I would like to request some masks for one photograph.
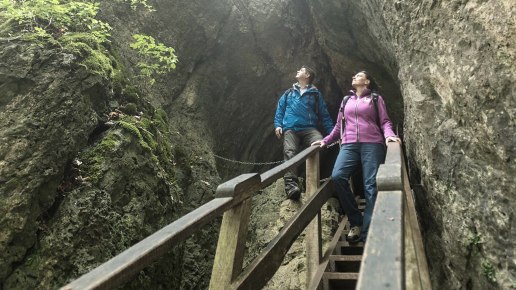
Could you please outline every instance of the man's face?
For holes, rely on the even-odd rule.
[[[305,68],[302,68],[298,70],[296,75],[296,79],[308,79],[309,77],[309,75]]]

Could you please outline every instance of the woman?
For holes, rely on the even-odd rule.
[[[340,137],[342,145],[334,166],[332,174],[332,179],[336,188],[341,206],[347,215],[351,228],[346,238],[350,242],[355,243],[366,238],[377,194],[376,177],[379,166],[384,161],[385,151],[384,141],[389,142],[393,141],[400,142],[392,128],[392,123],[388,116],[383,98],[378,95],[378,114],[375,109],[370,87],[374,87],[374,82],[367,72],[361,71],[352,78],[352,85],[354,89],[344,106],[341,104],[336,125],[330,134],[320,141],[316,141],[311,145],[319,145],[323,147],[336,141]],[[349,184],[349,178],[359,165],[362,169],[364,184],[364,192],[366,203],[363,218]]]

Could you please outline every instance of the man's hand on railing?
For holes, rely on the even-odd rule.
[[[386,140],[386,144],[387,146],[389,142],[396,142],[401,143],[401,139],[395,136],[390,136],[392,137],[387,137]]]

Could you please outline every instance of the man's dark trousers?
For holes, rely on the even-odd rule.
[[[310,146],[313,142],[321,140],[323,138],[321,134],[316,128],[299,131],[287,130],[284,134],[284,160],[286,161],[290,159],[296,155],[303,148]],[[285,173],[284,177],[285,183],[285,190],[288,197],[290,192],[294,187],[299,188],[298,183],[297,168],[293,168]]]

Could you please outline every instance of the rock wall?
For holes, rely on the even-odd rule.
[[[354,28],[374,37],[378,47],[385,48],[388,63],[394,58],[399,69],[397,75],[403,96],[405,117],[404,138],[425,235],[426,246],[434,287],[438,289],[507,289],[515,285],[514,239],[515,235],[514,221],[515,191],[514,111],[516,68],[516,5],[510,1],[366,1],[352,3],[352,9],[373,20],[368,25]]]
[[[181,216],[211,199],[220,180],[210,150],[212,141],[199,120],[201,116],[197,111],[171,102],[184,99],[180,93],[171,98],[159,91],[163,88],[144,88],[135,78],[135,52],[130,52],[131,35],[126,29],[112,35],[112,46],[92,47],[79,36],[75,41],[77,47],[90,47],[85,51],[70,51],[63,45],[35,38],[28,39],[6,25],[1,27],[0,44],[0,120],[4,125],[0,130],[0,289],[47,289],[56,288],[85,273]],[[218,225],[216,221],[138,275],[124,287],[128,289],[157,288],[167,285],[206,288],[213,255]],[[112,23],[125,17],[143,16],[126,5],[103,7]],[[91,49],[103,58],[107,75],[98,75],[81,61],[91,56]]]
[[[318,71],[316,84],[322,91],[334,117],[341,97],[346,94],[353,73],[366,68],[380,83],[391,117],[404,137],[435,289],[504,289],[515,286],[514,230],[514,125],[516,9],[511,0],[321,1],[261,1],[151,0],[156,12],[132,9],[127,5],[103,0],[100,16],[114,28],[109,50],[113,68],[125,72],[117,81],[100,78],[76,63],[80,60],[74,54],[0,37],[0,122],[7,125],[0,127],[0,285],[6,289],[17,288],[54,287],[92,268],[172,220],[212,198],[218,181],[246,172],[266,170],[266,166],[240,165],[218,159],[212,154],[248,162],[281,160],[281,144],[273,134],[272,119],[279,95],[294,82],[295,71],[304,63]],[[216,222],[165,257],[174,263],[161,262],[139,275],[128,287],[162,287],[181,284],[180,288],[206,289],[211,261],[214,250]],[[176,71],[156,80],[156,84],[131,93],[129,88],[136,71],[137,54],[128,48],[133,33],[146,33],[175,48],[180,60]],[[128,114],[116,126],[106,125],[109,111],[133,103],[143,115]],[[263,212],[275,212],[280,203],[277,195],[272,203],[257,197]],[[269,285],[270,289],[302,285],[302,278],[285,285],[280,278]],[[256,235],[270,235],[263,225],[255,225]],[[261,237],[248,248],[257,249],[264,245]],[[88,180],[77,183],[77,169]],[[108,246],[103,250],[95,245],[102,241]],[[155,279],[167,273],[167,281]],[[332,167],[331,157],[325,166]]]
[[[0,190],[2,197],[0,201],[0,211],[2,215],[0,222],[0,253],[1,257],[0,270],[0,277],[2,281],[11,273],[13,263],[22,261],[28,249],[32,248],[38,239],[38,233],[41,229],[37,221],[52,206],[57,194],[57,189],[62,179],[66,165],[87,141],[90,133],[94,130],[98,122],[98,112],[106,109],[106,103],[101,97],[107,93],[108,84],[99,77],[91,76],[83,70],[72,70],[71,55],[43,50],[35,46],[28,46],[14,42],[1,44],[0,82],[2,93],[0,112],[0,121],[5,125],[0,128]],[[54,68],[62,66],[59,71]]]

